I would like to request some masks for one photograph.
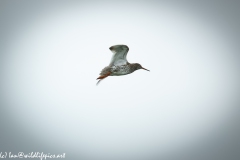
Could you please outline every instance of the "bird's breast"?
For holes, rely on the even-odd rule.
[[[111,70],[112,74],[110,74],[114,76],[117,75],[115,76],[121,75],[125,75],[131,73],[130,68],[130,66],[128,65],[123,65],[119,66],[113,66],[112,68],[112,72]]]

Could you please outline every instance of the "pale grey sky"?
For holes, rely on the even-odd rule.
[[[194,159],[207,160],[219,159],[230,160],[239,159],[240,140],[239,133],[239,59],[239,3],[228,1],[223,2],[213,1],[190,2],[184,1],[89,1],[2,1],[0,6],[1,36],[0,40],[1,108],[1,148],[0,152],[9,151],[16,153],[22,151],[26,153],[38,151],[48,153],[66,153],[67,158],[72,160],[79,159],[143,159],[190,160]],[[152,72],[139,70],[127,76],[109,77],[96,87],[96,80],[102,68],[108,65],[112,54],[108,48],[116,44],[126,44],[130,48],[127,58],[130,63],[139,63]]]

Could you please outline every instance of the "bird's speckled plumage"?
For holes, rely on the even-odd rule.
[[[113,55],[110,63],[109,66],[108,66],[103,69],[102,70],[99,77],[96,79],[100,79],[97,84],[103,79],[109,76],[117,76],[129,74],[139,69],[143,69],[149,71],[141,66],[140,64],[136,63],[132,63],[132,64],[127,61],[126,57],[129,50],[128,46],[124,45],[114,45],[116,46],[112,46],[109,48],[113,53]]]
[[[103,69],[100,74],[100,75],[104,75],[110,72],[112,73],[109,75],[113,76],[117,76],[129,74],[133,72],[138,69],[138,68],[137,64],[130,64],[129,62],[129,64],[118,66],[112,65],[114,66],[108,66]]]

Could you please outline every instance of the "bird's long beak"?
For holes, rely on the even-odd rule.
[[[146,69],[142,67],[142,69],[149,71],[151,70]]]

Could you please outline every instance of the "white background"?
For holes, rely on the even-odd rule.
[[[217,135],[231,119],[235,109],[239,92],[239,70],[237,66],[236,51],[224,32],[219,28],[205,19],[192,10],[172,3],[144,2],[98,2],[93,3],[87,2],[69,3],[65,2],[61,5],[52,2],[43,10],[32,11],[26,7],[25,13],[36,13],[28,17],[20,24],[18,30],[10,34],[12,38],[4,47],[2,70],[2,86],[6,102],[10,107],[4,109],[15,125],[26,131],[25,135],[33,137],[38,143],[51,148],[55,151],[64,151],[68,156],[75,155],[95,159],[119,157],[132,159],[141,157],[158,156],[175,153],[182,152],[202,143],[208,138]],[[130,75],[105,78],[100,85],[96,86],[96,79],[103,68],[109,64],[112,54],[108,48],[117,44],[126,44],[130,48],[127,58],[130,63],[139,63],[150,71],[139,70]],[[25,150],[31,152],[31,148],[26,147]],[[26,2],[32,7],[37,6]]]

